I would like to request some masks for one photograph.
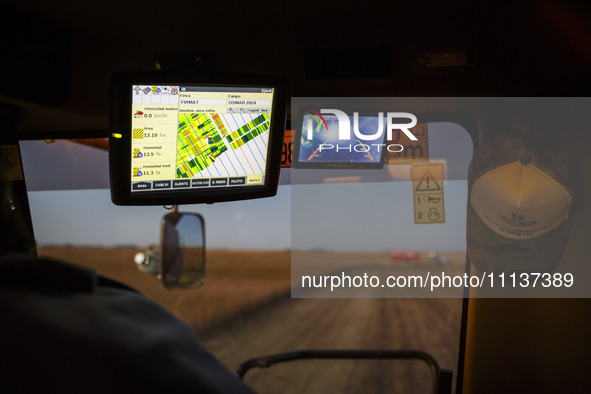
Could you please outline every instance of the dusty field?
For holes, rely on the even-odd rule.
[[[196,290],[166,290],[157,280],[138,271],[133,260],[136,249],[42,248],[40,253],[95,268],[101,274],[122,281],[162,304],[193,327],[206,346],[232,371],[242,362],[252,357],[304,349],[410,349],[428,352],[445,368],[456,371],[459,347],[461,299],[402,299],[392,298],[290,299],[290,252],[255,252],[209,251],[207,255],[205,286]],[[294,362],[248,372],[245,381],[260,393],[427,393],[430,389],[430,371],[423,363],[416,361],[345,361],[322,360]],[[372,266],[384,261],[388,269],[394,269],[383,256],[344,255],[309,253],[310,263],[332,261],[354,263],[360,259]],[[463,254],[446,254],[457,269],[463,265]]]
[[[210,332],[200,337],[209,349],[229,368],[234,369],[243,361],[252,357],[292,351],[302,349],[363,349],[420,350],[431,354],[442,367],[456,371],[459,350],[461,299],[356,299],[288,299],[272,307],[265,308],[258,313],[238,321],[232,326],[217,332]],[[430,393],[432,376],[428,367],[422,361],[394,360],[308,360],[280,364],[267,369],[254,369],[246,375],[245,382],[260,393],[319,393],[404,393],[409,394]]]

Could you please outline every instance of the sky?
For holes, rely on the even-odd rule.
[[[465,249],[465,230],[467,189],[465,177],[472,150],[471,140],[461,127],[451,124],[441,124],[430,129],[430,156],[434,159],[445,159],[448,179],[444,184],[446,224],[413,224],[412,183],[402,177],[398,181],[358,183],[314,184],[290,184],[294,179],[298,183],[306,177],[294,169],[283,170],[277,196],[258,200],[181,206],[180,212],[199,212],[205,219],[206,247],[212,249],[331,250],[381,251],[393,249],[460,251]],[[50,144],[40,141],[25,141],[20,144],[35,234],[38,245],[114,246],[132,246],[143,247],[158,242],[160,218],[169,212],[163,207],[122,207],[111,204],[108,186],[108,152],[67,141],[60,141]]]

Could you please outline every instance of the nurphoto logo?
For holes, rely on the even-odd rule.
[[[384,143],[384,131],[387,142],[400,139],[392,137],[395,131],[401,130],[411,141],[418,141],[417,137],[410,131],[418,123],[415,115],[405,112],[391,112],[385,113],[379,112],[377,117],[372,117],[371,127],[364,121],[368,117],[360,117],[359,112],[354,112],[352,117],[343,111],[335,109],[321,109],[320,112],[313,110],[308,110],[305,138],[309,141],[314,140],[314,133],[329,132],[329,126],[326,118],[330,118],[333,125],[336,120],[338,132],[338,141],[356,141],[357,144],[344,145],[332,143],[322,143],[318,148],[319,152],[330,150],[364,153],[375,149],[379,153],[382,149],[386,149],[390,152],[400,152],[404,151],[404,146],[396,143]],[[354,131],[352,136],[351,129]]]

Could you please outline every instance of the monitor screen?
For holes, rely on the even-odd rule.
[[[225,82],[205,78],[200,81],[181,79],[162,80],[161,75],[151,80],[127,75],[124,79],[114,78],[115,89],[121,97],[112,97],[111,110],[112,119],[110,141],[117,147],[111,150],[111,170],[113,190],[113,177],[121,181],[121,172],[128,166],[129,172],[123,177],[127,190],[115,195],[114,203],[144,204],[214,202],[263,197],[275,194],[285,125],[285,104],[280,86],[270,81],[241,80]]]
[[[384,143],[385,133],[377,140],[369,142],[358,138],[354,133],[350,133],[350,139],[342,139],[339,135],[339,121],[335,115],[320,114],[315,111],[306,111],[301,118],[299,132],[297,136],[295,167],[314,168],[383,168],[385,147]],[[360,116],[356,119],[349,117],[350,122],[363,134],[374,134],[379,127],[379,117]]]

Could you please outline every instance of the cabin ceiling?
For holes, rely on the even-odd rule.
[[[591,27],[589,10],[574,3],[551,1],[529,1],[503,6],[498,2],[452,1],[448,2],[398,1],[355,2],[351,1],[204,1],[157,1],[127,2],[108,0],[96,2],[59,0],[43,1],[22,0],[2,7],[5,24],[0,28],[3,51],[0,94],[0,108],[17,107],[19,112],[18,130],[22,133],[46,131],[106,130],[108,125],[108,83],[111,72],[151,70],[159,59],[165,67],[184,65],[199,57],[206,68],[218,71],[280,75],[290,80],[291,96],[513,96],[588,95],[588,71],[591,64]],[[471,65],[425,69],[418,64],[422,51],[441,50],[467,50]]]

